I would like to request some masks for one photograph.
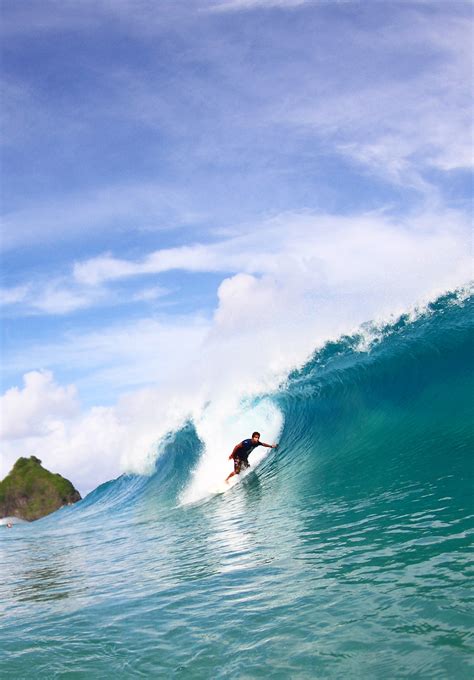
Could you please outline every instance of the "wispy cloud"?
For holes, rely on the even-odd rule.
[[[307,4],[312,4],[328,2],[328,0],[210,0],[208,7],[208,11],[221,12],[231,12],[270,8],[282,8],[287,9],[300,7]]]
[[[64,276],[46,280],[39,280],[20,286],[0,290],[0,305],[5,309],[10,308],[9,317],[15,317],[36,315],[55,316],[67,315],[82,310],[94,308],[110,308],[132,303],[154,303],[170,294],[170,289],[164,286],[155,285],[138,288],[118,289],[101,285],[90,286],[88,282],[77,282],[73,278]]]
[[[74,275],[77,281],[81,283],[94,286],[108,281],[146,274],[158,274],[173,270],[183,270],[191,272],[223,272],[235,269],[244,264],[245,254],[236,253],[232,255],[226,254],[225,258],[220,257],[223,244],[204,245],[199,244],[155,251],[139,261],[129,261],[108,255],[95,258],[81,263],[77,263],[74,267]]]
[[[237,227],[207,243],[199,243],[153,251],[136,260],[107,254],[74,263],[69,276],[59,277],[2,290],[4,304],[17,305],[17,314],[34,310],[46,313],[64,314],[84,307],[122,304],[128,301],[153,301],[170,294],[170,289],[156,282],[156,277],[171,271],[219,274],[223,276],[238,274],[281,276],[281,272],[300,272],[310,287],[325,286],[344,281],[343,273],[351,271],[350,267],[355,266],[360,280],[369,279],[389,268],[392,253],[405,254],[404,261],[408,264],[414,253],[424,251],[426,271],[431,263],[449,278],[456,272],[456,286],[469,278],[469,219],[460,212],[443,210],[437,205],[435,210],[414,213],[401,220],[388,213],[378,212],[340,217],[322,214],[300,213],[286,213],[268,220]],[[134,278],[154,277],[153,285],[131,286]],[[377,266],[371,254],[374,250],[378,253]]]
[[[72,385],[64,388],[54,382],[52,373],[48,371],[33,371],[24,374],[24,386],[20,389],[13,387],[0,397],[0,409],[2,416],[0,427],[0,438],[4,440],[43,435],[48,434],[58,421],[70,418],[78,413],[79,407],[77,399],[77,390]]]
[[[470,212],[451,209],[468,199],[466,176],[472,163],[471,8],[462,3],[354,3],[287,0],[179,0],[175,2],[92,0],[77,2],[6,2],[1,29],[9,47],[5,52],[5,200],[2,245],[6,259],[0,296],[9,318],[2,357],[9,386],[16,383],[17,424],[34,395],[43,395],[49,411],[26,418],[22,438],[8,450],[54,455],[59,462],[82,457],[92,480],[95,461],[103,455],[102,476],[119,472],[119,457],[128,469],[139,470],[155,438],[192,412],[204,423],[205,405],[215,399],[218,422],[220,400],[235,399],[241,387],[254,392],[303,359],[316,345],[369,319],[402,311],[415,302],[463,284],[470,276]],[[72,417],[57,405],[73,383],[87,405]],[[41,373],[40,385],[19,385],[22,374]],[[122,392],[131,391],[125,407]],[[46,380],[42,370],[56,372]],[[55,427],[41,430],[40,421]]]
[[[186,316],[166,315],[156,318],[142,316],[116,321],[105,320],[99,327],[76,327],[72,330],[64,330],[56,337],[36,342],[26,354],[21,343],[4,352],[4,374],[9,376],[20,375],[34,371],[53,371],[61,376],[73,374],[75,384],[84,401],[95,404],[115,402],[119,394],[152,384],[157,385],[171,380],[194,357],[198,356],[203,342],[209,330],[210,321],[197,312]]]
[[[47,0],[42,3],[29,2],[21,3],[5,3],[2,9],[2,33],[6,36],[36,34],[44,32],[55,32],[67,30],[83,30],[96,26],[99,13],[102,14],[101,8],[102,2],[92,3],[88,0],[83,0],[80,6],[70,2],[61,2],[57,0]],[[88,11],[93,9],[95,4],[95,11]]]
[[[432,253],[436,253],[436,245],[451,242],[455,253],[457,240],[459,238],[459,257],[463,259],[464,241],[468,233],[467,222],[460,213],[445,212],[443,216],[428,213],[407,218],[404,224],[387,215],[373,214],[345,217],[336,217],[328,215],[286,214],[247,228],[237,236],[204,245],[198,244],[152,252],[139,261],[120,259],[107,255],[74,264],[74,276],[80,283],[95,286],[107,281],[147,274],[157,274],[176,269],[192,272],[218,272],[275,273],[288,266],[301,268],[309,275],[308,263],[324,262],[324,272],[330,271],[340,264],[344,251],[351,260],[349,245],[359,257],[367,244],[370,252],[369,243],[358,244],[357,236],[365,233],[374,237],[374,242],[381,246],[386,238],[390,245],[387,251],[387,257],[398,239],[400,249],[405,242],[406,248],[415,247],[417,238],[424,238],[433,243]],[[433,222],[429,231],[419,232],[417,226],[420,222],[425,223]],[[367,270],[373,275],[373,265]],[[344,239],[338,237],[344,233]]]
[[[343,12],[319,12],[319,3],[303,3],[314,10],[307,21],[298,20],[299,12],[290,12],[290,27],[280,21],[259,26],[259,40],[245,11],[237,26],[224,18],[210,22],[198,8],[245,9],[298,7],[301,3],[286,1],[233,0],[219,3],[193,3],[188,17],[183,3],[165,11],[154,3],[142,2],[139,14],[132,3],[86,3],[91,12],[79,11],[70,3],[46,3],[55,11],[44,11],[28,3],[32,23],[40,30],[82,30],[85,24],[102,25],[110,18],[142,45],[148,58],[139,67],[131,57],[90,63],[85,53],[79,91],[67,87],[59,100],[50,97],[46,83],[8,74],[6,90],[9,113],[7,139],[15,140],[22,151],[35,139],[30,155],[41,156],[41,170],[53,182],[57,169],[51,159],[62,148],[64,155],[54,162],[75,172],[76,166],[85,168],[72,186],[56,195],[50,190],[44,200],[21,193],[6,215],[2,245],[7,249],[59,239],[62,243],[101,231],[138,233],[144,229],[157,230],[191,223],[202,225],[207,217],[228,220],[237,207],[236,192],[246,196],[239,209],[253,204],[262,215],[277,198],[289,196],[287,208],[296,209],[291,197],[307,181],[306,201],[317,203],[319,187],[307,175],[302,159],[318,167],[320,152],[338,157],[380,180],[419,191],[423,197],[435,187],[431,170],[446,172],[472,167],[472,110],[471,17],[457,5],[452,11],[402,3],[381,12],[381,4],[356,13],[349,22]],[[145,23],[172,37],[173,49],[167,54],[150,51]],[[139,146],[143,168],[132,170],[129,159]],[[26,22],[19,8],[7,20],[7,27]],[[109,128],[114,140],[107,146],[100,143]],[[114,149],[127,131],[132,143]],[[368,11],[375,30],[367,30],[363,18]],[[335,185],[331,190],[341,195],[336,204],[344,203],[344,191]],[[96,164],[100,169],[90,190],[90,178]],[[48,143],[48,155],[41,145],[42,138]]]
[[[30,289],[29,286],[23,285],[25,286],[18,286],[10,288],[4,288],[0,289],[0,305],[5,306],[10,305],[14,305],[19,303],[23,303],[27,298]]]
[[[177,189],[150,183],[142,184],[122,184],[99,188],[93,191],[64,196],[44,203],[34,203],[27,208],[10,213],[4,218],[1,244],[4,250],[9,250],[26,244],[30,245],[54,241],[65,242],[82,237],[89,232],[92,238],[105,232],[120,234],[123,230],[141,232],[167,230],[178,228],[184,224],[203,222],[204,216],[193,210],[184,192]]]
[[[345,42],[344,52],[355,57],[351,69],[352,84],[344,83],[345,76],[339,72],[331,73],[331,64],[336,61],[333,55],[328,55],[326,75],[319,74],[317,91],[311,86],[304,88],[299,78],[290,92],[295,94],[275,110],[275,119],[312,131],[340,153],[361,163],[375,173],[399,184],[425,190],[428,184],[422,173],[431,168],[445,171],[471,168],[473,163],[472,142],[472,79],[472,57],[469,48],[473,35],[471,17],[447,17],[441,13],[427,21],[423,13],[407,7],[407,11],[397,17],[397,26],[379,26],[378,36],[354,26],[342,27],[340,39]],[[386,67],[374,70],[373,63],[382,58]]]
[[[63,375],[74,374],[76,389],[112,406],[97,409],[95,405],[71,419],[67,413],[44,436],[25,426],[21,449],[55,461],[62,451],[62,465],[75,465],[78,454],[95,483],[122,469],[144,472],[149,466],[154,443],[169,430],[193,415],[205,432],[209,401],[216,405],[208,410],[214,419],[224,412],[229,400],[274,387],[292,366],[300,364],[319,344],[355,329],[361,322],[405,311],[416,300],[424,302],[469,280],[471,270],[469,221],[456,213],[419,214],[404,222],[376,213],[367,215],[344,217],[286,214],[237,236],[206,246],[177,250],[161,259],[154,252],[147,265],[208,269],[229,268],[217,291],[217,302],[212,319],[195,314],[125,320],[87,331],[72,330],[49,343],[36,343],[27,353],[10,349],[5,362],[14,372],[45,368]],[[143,276],[143,263],[130,262],[126,272],[115,269],[112,276],[132,276],[138,270]],[[101,456],[102,463],[93,473],[93,460]],[[115,396],[130,391],[125,401]],[[102,283],[109,272],[101,271]],[[49,421],[55,421],[53,407]],[[8,456],[15,456],[10,446]]]

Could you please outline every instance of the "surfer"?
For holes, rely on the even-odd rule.
[[[241,469],[249,468],[248,456],[253,450],[259,446],[263,446],[269,448],[277,448],[278,444],[268,444],[260,441],[260,432],[253,432],[251,439],[246,439],[235,446],[229,457],[229,460],[234,459],[234,469],[228,476],[225,481],[227,482],[233,476],[240,473]]]

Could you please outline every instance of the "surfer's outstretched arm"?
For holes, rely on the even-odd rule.
[[[277,448],[278,446],[278,444],[269,444],[262,442],[260,442],[260,446],[261,445],[268,448]]]

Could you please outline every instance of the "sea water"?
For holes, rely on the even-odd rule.
[[[208,479],[213,460],[200,438],[200,424],[191,422],[167,437],[152,476],[124,476],[100,486],[81,502],[34,523],[0,528],[1,678],[404,678],[472,678],[472,635],[473,431],[474,298],[451,294],[436,301],[415,317],[403,316],[391,325],[369,325],[356,334],[325,345],[301,368],[292,372],[274,393],[261,395],[241,407],[281,441],[278,450],[253,452],[250,471],[224,492]],[[230,415],[236,434],[247,420]],[[222,451],[223,467],[229,473],[228,451]],[[241,430],[240,440],[252,433]]]

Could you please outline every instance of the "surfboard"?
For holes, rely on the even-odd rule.
[[[216,487],[215,488],[213,491],[214,494],[222,494],[226,492],[226,491],[230,489],[230,485],[224,482],[223,483]]]

